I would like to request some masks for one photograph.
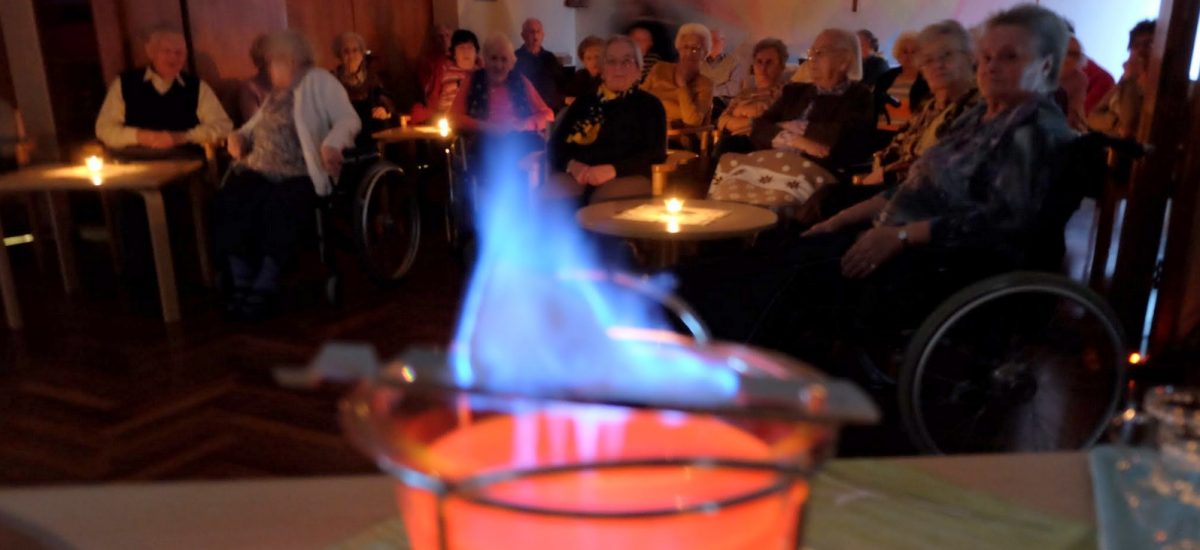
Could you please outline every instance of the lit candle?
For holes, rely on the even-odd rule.
[[[437,127],[439,135],[443,137],[448,137],[450,133],[450,127],[448,119],[442,116],[437,122]]]
[[[103,182],[102,172],[104,165],[103,159],[97,156],[94,155],[86,157],[85,161],[85,165],[90,173],[90,180],[94,186],[100,186]]]
[[[667,212],[674,214],[681,212],[683,208],[683,201],[679,199],[675,198],[671,198],[666,201],[665,206]]]
[[[679,222],[677,218],[672,216],[667,219],[667,224],[666,229],[668,233],[675,234],[680,232],[680,226]]]
[[[469,550],[496,548],[499,535],[505,547],[533,550],[635,548],[675,548],[693,550],[794,548],[802,506],[808,495],[808,485],[803,479],[786,480],[773,471],[666,464],[589,469],[511,479],[480,490],[489,497],[507,503],[576,512],[637,512],[691,508],[752,493],[785,482],[776,491],[727,508],[649,517],[589,518],[524,514],[448,497],[443,511],[450,549]],[[421,453],[441,478],[458,481],[478,473],[533,467],[679,457],[704,457],[765,463],[773,461],[770,447],[759,437],[712,417],[642,411],[587,422],[562,412],[489,417],[457,429],[437,439]],[[399,485],[397,493],[407,532],[414,550],[438,549],[437,499],[431,492]]]

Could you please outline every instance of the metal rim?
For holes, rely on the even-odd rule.
[[[379,459],[380,468],[410,486],[433,493],[440,499],[456,497],[475,504],[508,511],[543,516],[582,519],[628,519],[661,517],[699,513],[709,513],[732,507],[789,490],[796,481],[812,476],[812,469],[797,465],[700,457],[670,459],[643,459],[571,464],[497,471],[473,476],[454,482],[446,482],[407,467],[387,458]],[[512,481],[573,472],[582,472],[646,467],[693,467],[697,468],[760,471],[778,474],[777,480],[760,488],[723,498],[683,506],[621,511],[597,511],[542,507],[505,501],[487,496],[484,492],[491,486]]]
[[[421,235],[421,220],[420,209],[416,194],[403,199],[409,237],[403,256],[397,265],[380,267],[370,251],[379,244],[372,243],[373,235],[371,230],[373,221],[371,213],[373,208],[379,208],[381,213],[386,210],[388,218],[392,216],[391,205],[384,203],[384,199],[377,196],[385,190],[387,176],[396,177],[398,182],[403,182],[404,172],[396,165],[386,162],[380,162],[370,168],[359,188],[355,203],[355,237],[361,257],[372,277],[381,281],[394,281],[403,277],[412,267],[418,254]],[[394,219],[388,223],[396,224]]]
[[[994,277],[969,286],[947,300],[925,322],[910,345],[898,389],[903,420],[914,443],[924,451],[939,454],[946,452],[933,438],[921,412],[922,392],[920,382],[925,376],[928,363],[937,343],[964,317],[994,299],[1025,293],[1047,294],[1068,300],[1083,308],[1100,323],[1112,347],[1114,377],[1111,392],[1112,398],[1106,407],[1104,416],[1084,441],[1082,447],[1087,448],[1100,438],[1119,403],[1124,377],[1124,365],[1120,359],[1124,352],[1124,336],[1110,309],[1095,293],[1067,278],[1055,274],[1018,272]]]

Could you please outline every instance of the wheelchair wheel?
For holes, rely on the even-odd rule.
[[[355,245],[369,276],[378,283],[385,284],[399,280],[410,270],[417,256],[421,234],[421,217],[418,188],[413,182],[408,180],[400,168],[389,162],[378,162],[367,169],[357,187],[354,203],[352,222]]]
[[[1110,307],[1091,290],[1064,277],[1046,273],[1019,272],[992,277],[961,290],[940,305],[920,327],[908,347],[897,385],[900,414],[912,442],[925,453],[1027,452],[1086,448],[1097,441],[1104,431],[1122,396],[1125,372],[1123,332]]]

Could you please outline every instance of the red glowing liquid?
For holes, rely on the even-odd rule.
[[[503,502],[549,509],[594,512],[632,512],[673,509],[732,498],[775,486],[780,489],[746,502],[714,510],[643,518],[583,518],[551,516],[505,510],[449,496],[445,502],[445,526],[450,550],[513,548],[525,550],[557,549],[773,549],[794,548],[801,509],[809,490],[803,479],[785,478],[771,471],[673,465],[572,471],[519,479],[488,486],[485,495]],[[565,413],[544,412],[519,416],[494,416],[463,426],[439,438],[421,454],[439,478],[456,480],[480,473],[528,467],[626,460],[698,457],[767,462],[772,458],[768,447],[761,439],[717,419],[638,410],[612,420],[599,429],[590,429]],[[428,492],[399,485],[398,500],[414,550],[438,549],[437,499]]]

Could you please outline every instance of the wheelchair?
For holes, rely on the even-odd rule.
[[[1029,261],[1016,271],[998,272],[965,262],[933,263],[916,290],[923,298],[905,298],[912,309],[896,315],[904,320],[888,322],[858,318],[849,322],[856,328],[838,333],[830,347],[839,350],[864,385],[874,389],[880,401],[894,402],[906,436],[920,452],[934,454],[1049,451],[1088,448],[1100,439],[1124,397],[1128,349],[1121,323],[1106,301],[1089,287],[1061,274],[1067,222],[1085,197],[1099,197],[1109,179],[1109,155],[1143,156],[1141,144],[1090,133],[1069,144],[1035,224]]]
[[[317,251],[327,273],[324,284],[325,297],[331,304],[340,304],[343,291],[343,280],[336,256],[339,249],[351,249],[369,279],[378,286],[385,287],[401,281],[414,264],[419,250],[421,235],[420,191],[400,167],[382,158],[378,151],[352,149],[344,152],[343,165],[329,195],[317,199],[315,222]],[[221,187],[235,168],[231,164],[221,181]]]

